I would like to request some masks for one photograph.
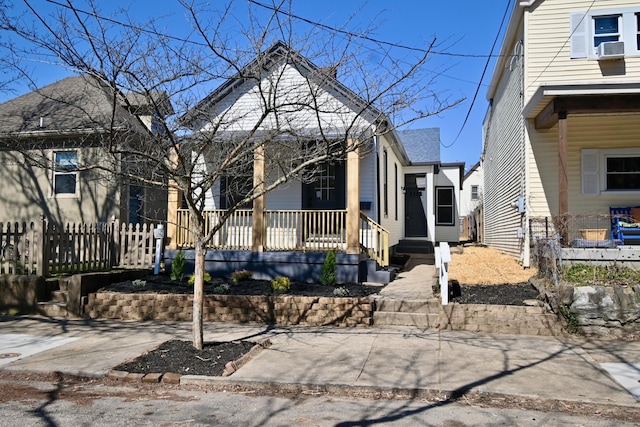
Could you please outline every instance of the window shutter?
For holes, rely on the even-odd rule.
[[[587,21],[588,17],[585,12],[570,13],[571,33],[570,47],[571,53],[571,58],[587,58],[587,50],[589,45],[588,40],[588,23]]]
[[[581,151],[581,170],[582,192],[583,195],[598,195],[600,191],[599,188],[599,159],[598,150],[592,149],[585,149]]]

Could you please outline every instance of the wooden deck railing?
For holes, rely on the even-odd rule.
[[[265,210],[265,245],[266,250],[282,251],[287,250],[316,250],[327,251],[333,249],[342,250],[346,248],[346,210]],[[239,249],[250,250],[252,246],[252,210],[238,210],[231,215],[214,236],[207,247],[223,249]],[[384,266],[388,266],[388,232],[372,220],[360,213],[360,244],[368,255]],[[178,213],[177,247],[193,247],[194,243],[188,211],[180,209]],[[224,213],[224,210],[212,210],[206,212],[206,230],[210,230]]]

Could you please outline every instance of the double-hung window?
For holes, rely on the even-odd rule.
[[[620,41],[621,35],[621,15],[612,15],[606,16],[593,16],[593,47],[596,48],[603,42]]]
[[[454,225],[454,187],[436,187],[435,191],[436,193],[436,225]]]
[[[610,149],[606,150],[588,149],[583,149],[581,155],[582,194],[586,195],[597,195],[603,192],[640,192],[640,150],[634,149]]]
[[[78,194],[78,155],[77,151],[55,151],[54,156],[53,181],[53,191],[55,196],[74,196]]]
[[[479,199],[479,189],[478,185],[475,185],[471,186],[471,200],[473,200],[475,201]]]
[[[593,9],[587,12],[575,12],[570,14],[570,46],[572,58],[582,58],[599,59],[618,58],[624,56],[640,56],[640,6],[612,9]],[[603,43],[613,43],[617,46],[611,46],[598,52],[598,47]]]

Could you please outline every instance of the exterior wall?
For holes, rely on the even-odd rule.
[[[230,131],[242,131],[255,128],[262,130],[281,128],[283,123],[292,123],[296,130],[305,129],[314,129],[321,123],[327,135],[333,129],[339,132],[351,127],[355,134],[368,129],[371,124],[356,116],[355,112],[348,108],[349,101],[320,88],[312,82],[297,68],[282,61],[278,64],[273,66],[271,74],[262,79],[259,88],[252,79],[242,84],[222,100],[211,113],[210,123],[224,123],[219,130]],[[261,92],[276,93],[275,104],[268,107],[278,109],[278,114],[281,118],[279,126],[272,114],[262,121],[261,116],[263,109],[264,98],[271,100],[272,96],[261,97]],[[321,114],[309,108],[296,108],[294,112],[288,113],[277,106],[286,104],[309,105],[317,104]],[[204,124],[201,130],[207,131],[212,124]]]
[[[463,181],[463,185],[460,194],[460,216],[464,217],[473,212],[475,208],[481,204],[482,199],[483,177],[481,166],[477,168],[477,169],[471,172],[467,178]],[[472,186],[478,186],[478,200],[472,200]]]
[[[640,56],[626,55],[623,61],[601,61],[585,58],[571,58],[571,48],[570,37],[571,31],[570,16],[571,12],[591,12],[617,10],[624,8],[637,8],[640,13],[640,4],[635,0],[599,0],[595,3],[591,0],[547,0],[538,2],[525,13],[527,70],[525,78],[525,97],[527,101],[542,83],[570,82],[574,83],[613,82],[636,81],[640,72]]]
[[[455,207],[453,215],[454,221],[454,225],[450,226],[436,225],[435,228],[435,240],[438,242],[458,242],[460,237],[460,223],[459,219],[460,205],[460,169],[457,167],[453,167],[449,168],[441,167],[439,173],[434,175],[434,187],[438,187],[442,186],[447,187],[453,186],[454,188]],[[436,201],[432,198],[434,206]]]
[[[524,217],[510,205],[519,197],[525,197],[525,137],[523,133],[522,108],[522,100],[520,95],[522,88],[522,58],[516,55],[506,68],[495,72],[503,72],[484,124],[484,150],[483,155],[484,185],[484,242],[488,245],[515,256],[522,256],[523,240],[518,238],[518,230],[524,226]],[[507,51],[519,53],[515,40]],[[517,40],[522,40],[523,28],[521,24],[518,34]]]
[[[423,208],[426,214],[427,222],[427,239],[435,244],[436,239],[435,234],[435,215],[434,202],[435,198],[434,189],[434,167],[431,165],[427,165],[423,166],[405,166],[403,170],[402,185],[404,184],[404,174],[419,174],[423,173],[426,174],[426,188],[422,195]],[[404,213],[404,194],[401,193],[402,196],[401,201]]]
[[[383,137],[379,137],[378,153],[380,164],[379,170],[380,176],[380,223],[385,229],[389,231],[389,246],[397,245],[404,236],[404,197],[401,189],[404,184],[404,176],[402,164],[391,147],[390,141]],[[388,208],[386,216],[384,210],[384,152],[385,148],[387,153],[387,196]],[[396,185],[394,174],[394,165],[398,165],[398,181]],[[397,212],[396,209],[396,199],[397,201]]]
[[[620,206],[636,206],[640,204],[638,200],[639,192],[601,192],[596,195],[583,195],[581,177],[581,149],[634,149],[636,155],[640,155],[640,143],[637,136],[640,132],[640,114],[629,114],[631,115],[568,116],[568,163],[569,207],[571,214],[609,214],[609,207]],[[530,216],[549,216],[558,211],[558,191],[557,126],[548,130],[530,131],[532,147],[532,160],[535,166],[531,168],[531,192],[529,212]]]
[[[82,222],[91,223],[107,221],[113,216],[120,217],[120,192],[116,183],[109,176],[93,171],[79,172],[79,194],[62,197],[54,197],[52,193],[52,174],[50,170],[28,164],[20,154],[10,151],[0,151],[0,162],[3,166],[3,182],[0,191],[0,221],[37,221],[43,214],[48,221],[61,224]],[[97,158],[102,152],[98,149],[84,148],[78,151],[79,162],[81,162],[89,157]]]

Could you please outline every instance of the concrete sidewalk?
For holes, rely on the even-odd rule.
[[[638,407],[639,402],[600,367],[604,363],[615,363],[630,366],[640,361],[640,342],[504,335],[494,335],[444,331],[426,331],[409,327],[350,329],[330,327],[268,327],[264,325],[245,325],[209,323],[205,325],[205,341],[271,339],[272,346],[262,351],[232,376],[225,378],[182,377],[184,381],[298,384],[308,386],[366,387],[383,390],[395,389],[452,392],[468,390],[555,400],[565,400]],[[17,352],[21,349],[8,349],[2,334],[20,334],[37,337],[42,346],[36,353],[0,366],[3,370],[46,373],[56,371],[68,374],[98,377],[105,376],[114,366],[133,358],[169,339],[191,339],[191,322],[126,322],[110,320],[59,320],[35,316],[31,317],[0,317],[0,353]],[[57,338],[56,345],[47,345],[51,338]]]

